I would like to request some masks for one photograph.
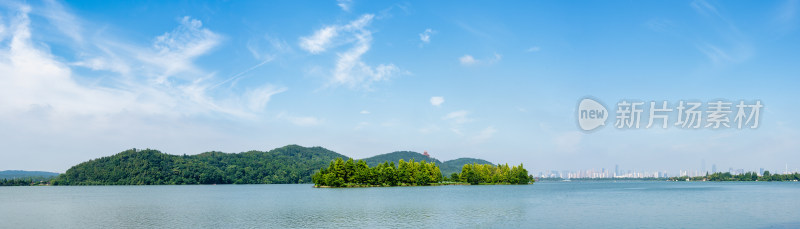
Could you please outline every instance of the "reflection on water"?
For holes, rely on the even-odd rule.
[[[404,187],[335,189],[317,189],[307,185],[130,186],[46,187],[0,187],[0,228],[49,228],[168,227],[191,228],[226,227],[250,228],[259,227],[289,228],[294,227],[488,227],[604,228],[635,227],[795,228],[799,225],[796,216],[800,215],[800,182],[775,183],[647,182],[541,182],[532,185]]]

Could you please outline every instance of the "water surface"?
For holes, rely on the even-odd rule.
[[[800,228],[800,182],[771,183],[761,182],[574,182],[540,182],[533,185],[403,187],[330,189],[326,188],[311,188],[310,184],[290,185],[210,185],[188,186],[103,186],[43,187],[0,187],[0,228],[115,228],[138,227],[167,228],[251,228],[270,227],[274,228],[361,227],[432,227],[603,228],[629,228],[634,227],[663,228]]]

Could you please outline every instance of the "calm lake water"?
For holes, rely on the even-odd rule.
[[[324,189],[312,188],[310,184],[291,185],[113,186],[61,187],[0,187],[0,228],[122,228],[137,227],[160,228],[249,228],[387,227],[422,228],[432,227],[501,228],[640,228],[800,228],[800,182],[773,183],[651,182],[539,182],[533,185],[404,187],[376,188]]]

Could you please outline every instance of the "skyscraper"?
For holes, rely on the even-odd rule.
[[[707,172],[706,167],[705,159],[702,159],[701,162],[701,173],[705,174]]]

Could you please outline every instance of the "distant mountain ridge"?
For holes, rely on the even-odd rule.
[[[50,172],[42,171],[35,171],[13,170],[6,170],[4,171],[0,171],[0,179],[10,179],[33,178],[49,178],[54,177],[59,175],[59,173]]]
[[[87,161],[74,166],[51,181],[55,185],[153,185],[176,184],[266,184],[311,183],[311,175],[337,158],[347,159],[348,157],[322,147],[305,147],[297,145],[289,145],[268,151],[251,151],[239,153],[226,153],[214,151],[201,153],[196,155],[173,155],[150,149],[141,150],[137,149],[126,150],[117,154]],[[411,151],[398,151],[362,159],[371,166],[388,161],[396,163],[400,160],[433,162],[439,166],[442,174],[448,176],[452,173],[460,173],[464,164],[493,164],[485,160],[470,158],[463,158],[442,162],[437,159]]]
[[[446,176],[448,176],[453,173],[460,173],[464,164],[493,164],[493,163],[482,159],[468,158],[460,158],[442,162],[435,158],[411,151],[397,151],[390,153],[382,154],[363,159],[369,166],[373,167],[386,161],[395,163],[401,159],[405,161],[411,161],[409,160],[432,162],[436,163],[440,168],[441,173]]]

